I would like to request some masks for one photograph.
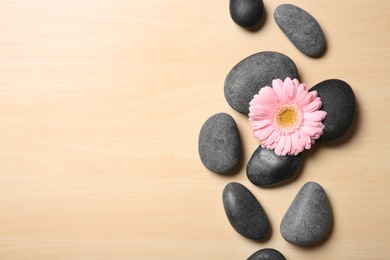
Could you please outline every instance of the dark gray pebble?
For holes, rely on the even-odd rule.
[[[286,260],[284,256],[278,251],[274,249],[270,248],[266,248],[258,251],[251,255],[247,260]]]
[[[301,153],[296,156],[279,156],[275,154],[274,150],[270,150],[259,146],[255,151],[248,162],[246,169],[248,179],[254,184],[263,187],[272,186],[283,182],[293,177],[297,173],[302,161]]]
[[[300,51],[305,54],[312,57],[316,57],[322,55],[325,50],[325,38],[322,29],[318,23],[309,13],[302,9],[294,5],[288,4],[282,4],[275,9],[274,14],[274,18],[276,22],[280,28],[288,38],[296,47]]]
[[[312,182],[308,182],[301,188],[288,209],[281,222],[280,231],[284,239],[290,243],[297,245],[308,245],[322,240],[329,232],[332,224],[332,211],[326,194],[323,188],[318,183]]]
[[[261,0],[230,0],[229,9],[231,17],[236,24],[244,28],[250,29],[256,27],[260,22],[263,15],[264,10],[263,1]]]
[[[237,126],[235,121],[229,114],[223,113],[219,113],[210,117],[203,125],[200,131],[198,142],[198,149],[201,161],[207,169],[217,173],[226,173],[234,169],[238,165],[241,158],[241,142]]]
[[[249,114],[249,103],[252,99],[254,95],[258,93],[260,89],[265,86],[272,86],[272,80],[278,78],[285,80],[285,78],[290,77],[291,79],[298,78],[298,72],[295,63],[287,56],[281,53],[275,52],[268,51],[264,52],[260,52],[252,55],[242,60],[232,68],[225,79],[224,88],[224,94],[227,101],[230,106],[237,111],[244,114]]]
[[[231,182],[224,187],[223,194],[223,205],[229,222],[238,233],[247,238],[255,240],[264,240],[270,232],[270,226],[268,218],[260,203],[250,191],[246,187],[239,183],[235,182]]]
[[[310,89],[310,91],[315,90],[318,92],[318,96],[321,98],[322,104],[321,110],[327,111],[327,115],[323,122],[324,126],[325,126],[323,134],[318,140],[318,142],[325,142],[332,141],[339,138],[345,134],[351,126],[355,117],[356,107],[355,96],[351,87],[344,81],[336,79],[331,79],[320,82]]]

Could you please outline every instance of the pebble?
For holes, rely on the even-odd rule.
[[[299,7],[291,4],[282,4],[277,7],[274,12],[274,17],[275,21],[280,28],[287,37],[295,46],[299,50],[303,53],[309,56],[313,57],[317,57],[323,54],[325,50],[325,38],[322,30],[320,26],[316,20],[307,12]]]
[[[227,113],[217,113],[206,120],[200,131],[198,142],[198,149],[201,161],[207,169],[217,173],[227,173],[235,168],[240,162],[242,151],[241,142],[238,130],[235,120]]]
[[[264,9],[263,0],[230,0],[229,7],[230,15],[234,22],[238,25],[244,28],[249,29],[256,27],[260,22],[263,15]]]
[[[252,99],[254,95],[258,93],[260,89],[265,86],[272,86],[272,80],[278,78],[283,80],[287,77],[298,79],[298,72],[295,63],[287,56],[281,53],[269,51],[265,51],[254,54],[242,60],[233,67],[229,72],[225,80],[224,87],[224,95],[229,105],[238,112],[248,115],[249,113],[249,103]]]
[[[320,82],[313,87],[309,91],[316,90],[322,102],[321,110],[327,111],[327,116],[322,122],[325,127],[322,136],[316,141],[321,142],[327,142],[335,140],[344,135],[350,128],[354,120],[356,109],[355,95],[351,87],[344,81],[337,79],[331,79]]]
[[[302,160],[301,153],[296,156],[279,156],[275,154],[274,150],[270,150],[259,146],[255,151],[248,162],[246,169],[248,179],[254,184],[261,187],[273,186],[274,185],[279,184],[293,177],[298,171],[300,167]]]
[[[264,210],[259,202],[251,192],[242,184],[235,182],[231,182],[224,187],[223,194],[223,204],[226,215],[230,223],[238,233],[247,238],[255,240],[264,240],[270,232],[270,226],[268,218]]]
[[[278,251],[274,249],[270,248],[267,248],[259,250],[250,256],[247,260],[286,260],[284,256]]]
[[[297,245],[308,245],[322,240],[329,232],[332,224],[332,211],[326,194],[323,188],[318,183],[312,182],[307,182],[300,190],[294,199],[283,218],[281,223],[280,230],[282,237],[288,242]]]

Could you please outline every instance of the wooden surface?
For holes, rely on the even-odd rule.
[[[282,0],[265,1],[266,14],[263,27],[252,33],[235,25],[229,16],[227,0],[204,1],[155,0],[145,1],[88,1],[13,0],[0,3],[0,259],[244,259],[261,248],[270,247],[278,249],[289,259],[388,259],[390,252],[390,176],[389,168],[390,144],[390,88],[389,84],[390,58],[390,0],[290,1],[311,13],[321,25],[327,40],[327,52],[322,58],[312,59],[300,53],[287,39],[273,20],[273,12]],[[311,86],[325,79],[338,78],[348,82],[355,91],[358,109],[353,129],[342,139],[332,144],[318,145],[304,154],[303,166],[296,180],[280,187],[265,189],[254,186],[246,179],[245,164],[259,143],[253,138],[246,118],[229,107],[223,95],[223,83],[228,72],[238,61],[256,52],[269,50],[283,52],[296,62],[301,80]],[[317,181],[327,191],[334,213],[334,224],[329,237],[324,243],[310,247],[296,247],[284,241],[279,232],[280,221],[300,187],[308,181]],[[244,150],[240,171],[232,176],[223,176],[207,171],[199,160],[197,146],[200,127],[208,117],[218,112],[227,112],[235,118],[241,134]],[[254,242],[240,236],[229,224],[223,209],[221,197],[223,186],[232,181],[240,182],[249,188],[259,200],[269,216],[273,233],[266,242]]]

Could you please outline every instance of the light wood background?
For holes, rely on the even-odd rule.
[[[235,25],[229,15],[228,0],[198,1],[164,0],[135,1],[107,0],[50,1],[46,0],[0,1],[0,259],[244,259],[261,248],[271,247],[280,250],[289,259],[388,259],[390,252],[390,117],[390,0],[340,0],[319,1],[295,0],[290,2],[303,8],[313,15],[321,25],[327,40],[327,53],[316,60],[303,55],[289,42],[273,20],[273,11],[283,0],[265,1],[266,14],[263,26],[258,31],[250,32]],[[229,70],[243,58],[260,51],[279,51],[291,57],[297,65],[301,81],[311,86],[325,79],[338,78],[348,82],[355,91],[358,109],[353,129],[342,139],[332,144],[318,145],[304,154],[304,163],[297,179],[283,186],[265,189],[252,185],[246,177],[245,165],[259,143],[252,136],[246,117],[230,108],[223,95],[223,82]],[[279,231],[280,221],[300,187],[308,181],[317,181],[327,192],[334,211],[334,224],[329,237],[324,243],[310,247],[298,247],[285,242]],[[245,149],[240,172],[231,176],[223,176],[207,171],[199,160],[197,146],[199,130],[206,119],[217,112],[227,112],[236,119]],[[248,187],[261,202],[269,217],[272,227],[272,235],[266,242],[255,242],[240,236],[229,224],[223,209],[221,196],[224,185],[235,180]]]

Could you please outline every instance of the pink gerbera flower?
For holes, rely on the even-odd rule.
[[[319,110],[322,105],[321,99],[317,96],[317,91],[308,92],[306,84],[300,82],[296,79],[292,80],[287,77],[284,82],[280,79],[273,80],[272,87],[266,86],[260,89],[259,93],[254,96],[250,103],[249,121],[252,128],[254,137],[260,140],[263,148],[274,150],[277,155],[296,155],[305,149],[310,149],[312,144],[322,135],[324,127],[322,121],[326,115],[325,111]]]

